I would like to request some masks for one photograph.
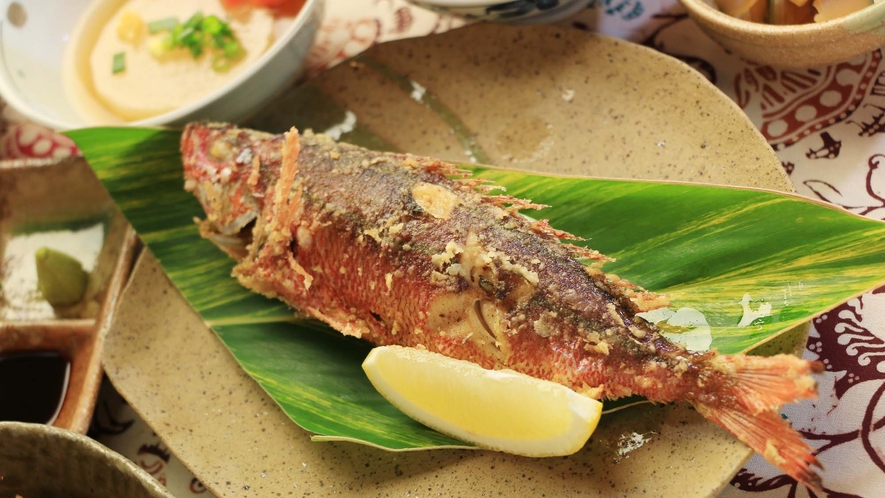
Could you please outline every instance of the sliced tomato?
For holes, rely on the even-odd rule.
[[[250,3],[250,0],[221,0],[221,1],[225,8],[237,8]]]
[[[251,0],[252,5],[257,7],[272,8],[277,8],[282,6],[287,3],[292,2],[292,0]]]
[[[265,8],[273,10],[277,16],[294,16],[304,4],[305,0],[221,0],[225,8],[230,9],[237,9],[245,7],[250,7]]]

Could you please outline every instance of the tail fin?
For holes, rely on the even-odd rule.
[[[811,466],[821,467],[811,448],[793,428],[779,415],[779,407],[785,403],[816,397],[816,384],[810,374],[822,372],[824,366],[818,362],[807,361],[788,355],[779,355],[771,357],[736,356],[721,355],[715,359],[717,369],[726,372],[729,385],[712,397],[696,401],[695,406],[702,415],[726,429],[773,464],[808,488],[821,492],[821,480]]]
[[[822,466],[812,452],[812,448],[773,409],[754,416],[732,408],[711,408],[707,410],[700,410],[704,416],[737,436],[741,441],[788,475],[794,478],[803,485],[819,493],[822,491],[821,478],[810,466]]]
[[[740,403],[753,414],[763,412],[787,403],[795,402],[800,399],[812,399],[817,396],[816,383],[810,374],[823,372],[823,365],[819,362],[804,360],[791,355],[781,354],[769,357],[742,355],[720,355],[719,359],[725,362],[735,381],[732,393]]]

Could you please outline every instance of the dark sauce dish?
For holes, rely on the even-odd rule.
[[[59,353],[54,351],[33,351],[35,352],[0,353],[0,401],[0,420],[52,424],[57,418],[61,410],[70,377],[71,362]]]

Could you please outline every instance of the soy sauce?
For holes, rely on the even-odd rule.
[[[70,367],[69,360],[54,352],[26,352],[23,353],[0,354],[0,421],[13,421],[37,423],[52,423],[58,414],[67,388]]]

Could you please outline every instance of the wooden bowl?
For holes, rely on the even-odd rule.
[[[885,3],[873,5],[848,16],[821,23],[781,26],[769,25],[740,20],[717,10],[715,0],[680,0],[689,14],[710,37],[728,50],[746,59],[761,64],[789,68],[807,68],[829,65],[849,60],[885,45],[885,32],[880,27],[885,21]]]
[[[173,498],[162,486],[146,472],[133,463],[90,438],[69,431],[46,425],[11,422],[0,422],[0,497],[50,498],[63,496],[84,497]]]

